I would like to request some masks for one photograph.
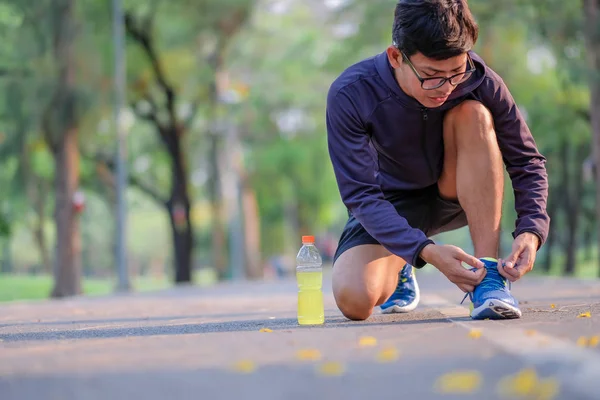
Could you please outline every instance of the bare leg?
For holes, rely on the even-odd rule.
[[[406,263],[403,259],[392,254],[380,245],[361,245],[352,248],[341,254],[336,261],[333,268],[332,283],[333,293],[338,307],[345,316],[352,320],[363,320],[368,318],[372,313],[374,307],[379,305],[386,301],[394,291],[398,282],[398,274]]]
[[[467,217],[469,228],[475,251],[474,257],[498,257],[499,238],[504,185],[503,164],[493,124],[493,119],[488,109],[479,102],[470,100],[462,103],[448,112],[444,120],[444,143],[445,149],[444,168],[438,184],[441,196],[448,199],[458,199]]]

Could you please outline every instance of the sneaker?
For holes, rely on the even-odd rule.
[[[406,264],[400,272],[398,278],[398,283],[396,289],[387,301],[380,306],[381,312],[384,313],[405,313],[414,310],[417,306],[420,300],[420,291],[412,265]]]
[[[507,280],[498,271],[498,264],[496,259],[492,258],[481,258],[487,271],[486,275],[480,284],[476,287],[472,293],[467,293],[463,299],[463,302],[468,295],[472,301],[471,308],[471,319],[507,319],[520,318],[522,314],[518,306],[518,301],[510,294],[510,281],[507,287]]]

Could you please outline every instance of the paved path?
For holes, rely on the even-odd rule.
[[[389,316],[375,314],[365,322],[349,322],[334,306],[328,281],[326,285],[326,324],[320,327],[299,327],[295,320],[295,286],[293,281],[228,284],[206,289],[182,288],[154,293],[0,305],[0,400],[131,399],[321,399],[432,399],[436,398],[477,399],[600,399],[600,285],[599,281],[526,278],[512,288],[522,303],[523,319],[510,321],[470,321],[467,308],[459,305],[462,294],[435,272],[418,274],[422,292],[422,303],[413,313]]]

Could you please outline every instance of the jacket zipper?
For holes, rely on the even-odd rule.
[[[423,133],[424,131],[424,133],[421,138],[422,149],[424,153],[426,162],[428,167],[429,175],[430,179],[433,179],[433,172],[426,144],[427,125],[428,115],[427,113],[428,109],[424,107],[422,109],[421,107],[422,116],[424,127]]]

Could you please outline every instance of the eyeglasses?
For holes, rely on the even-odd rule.
[[[431,90],[436,89],[442,87],[448,80],[452,86],[456,86],[461,83],[464,82],[470,78],[472,74],[476,69],[472,60],[467,52],[467,64],[469,65],[469,69],[464,72],[458,73],[449,77],[439,77],[425,78],[421,77],[407,56],[401,51],[403,58],[414,72],[417,78],[421,82],[421,87],[425,90]]]

